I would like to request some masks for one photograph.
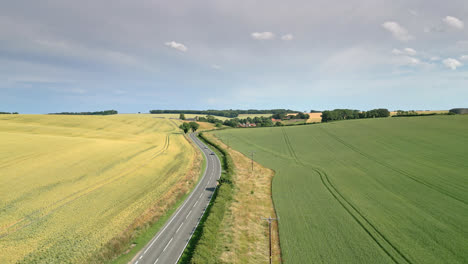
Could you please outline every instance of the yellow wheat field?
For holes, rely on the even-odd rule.
[[[124,230],[148,208],[159,200],[175,184],[182,181],[191,164],[195,151],[179,132],[176,121],[154,118],[150,115],[79,116],[27,115],[0,115],[0,263],[13,263],[17,262],[30,263],[83,263],[116,235]]]

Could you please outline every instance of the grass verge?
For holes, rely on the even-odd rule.
[[[258,264],[269,263],[269,239],[268,226],[267,222],[261,219],[270,216],[275,218],[276,216],[272,199],[272,182],[275,172],[253,161],[253,171],[252,169],[252,162],[250,158],[235,150],[230,148],[222,142],[222,138],[217,138],[215,132],[206,134],[207,137],[228,151],[233,161],[234,167],[233,184],[234,188],[233,195],[233,200],[227,211],[223,220],[218,241],[218,246],[221,251],[218,263],[247,263]],[[280,249],[277,222],[272,222],[272,263],[281,263],[281,253]]]
[[[199,136],[202,140],[213,148],[216,154],[220,157],[223,170],[219,182],[219,184],[215,191],[208,207],[192,237],[179,262],[180,263],[217,263],[221,252],[217,242],[219,237],[221,225],[227,209],[232,201],[233,187],[232,183],[233,167],[233,163],[231,158],[225,150],[205,137],[203,133],[200,133]]]

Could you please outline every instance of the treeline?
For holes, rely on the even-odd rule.
[[[217,127],[221,127],[223,125],[233,127],[235,128],[246,124],[255,124],[255,127],[269,127],[274,126],[274,125],[270,117],[253,117],[255,118],[248,117],[243,119],[237,118],[235,118],[227,119],[223,121],[212,116],[209,115],[205,117],[198,117],[198,121],[201,122],[207,122],[215,124]]]
[[[86,112],[66,112],[54,113],[50,113],[48,114],[55,115],[113,115],[118,114],[118,111],[114,110],[106,110],[104,111]]]
[[[0,112],[0,114],[20,114],[17,112]]]
[[[395,115],[392,117],[402,117],[419,116],[426,116],[435,115],[438,113],[419,113],[413,110],[405,111],[401,110],[397,110]]]
[[[208,144],[215,148],[221,153],[222,173],[218,185],[213,194],[212,199],[206,211],[188,244],[188,245],[181,258],[179,263],[190,263],[195,264],[216,263],[219,256],[219,238],[222,221],[232,200],[234,189],[232,178],[234,171],[234,165],[231,157],[223,148],[206,138],[201,132],[199,137]]]
[[[259,110],[255,109],[241,110],[234,110],[230,109],[228,110],[150,110],[149,112],[152,114],[178,114],[182,113],[187,114],[197,114],[217,116],[227,117],[232,118],[237,117],[241,114],[264,114],[289,113],[293,113],[298,112],[288,109],[281,109]]]
[[[348,109],[337,109],[328,111],[323,111],[321,116],[322,118],[322,122],[326,122],[338,120],[357,119],[366,118],[389,117],[390,113],[388,109],[385,109],[381,108],[379,109],[375,109],[367,111],[363,111]]]
[[[454,109],[450,109],[449,112],[449,113],[456,114],[468,114],[468,108],[452,108]]]
[[[277,113],[272,115],[271,118],[284,120],[287,119],[309,119],[310,115],[302,112],[300,112],[295,115],[288,115],[285,113]]]
[[[241,119],[237,118],[229,119],[224,121],[223,124],[224,125],[232,127],[237,127],[242,126],[246,124],[255,124],[255,127],[271,127],[275,125],[272,121],[270,117],[258,117],[250,118],[252,117],[248,117],[244,119]]]

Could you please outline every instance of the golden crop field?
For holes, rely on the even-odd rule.
[[[150,115],[81,116],[48,115],[0,115],[0,263],[84,263],[113,238],[130,226],[148,209],[170,193],[172,187],[185,181],[195,155],[195,150],[179,131],[176,121],[156,118]]]

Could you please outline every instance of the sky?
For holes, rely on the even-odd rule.
[[[21,113],[46,113],[68,111],[91,111],[114,109],[122,113],[147,112],[152,109],[259,109],[286,108],[305,111],[344,108],[366,110],[381,107],[393,110],[439,110],[468,106],[468,5],[465,0],[340,0],[170,0],[92,0],[72,1],[66,0],[12,1],[0,0],[0,111],[17,111]]]

